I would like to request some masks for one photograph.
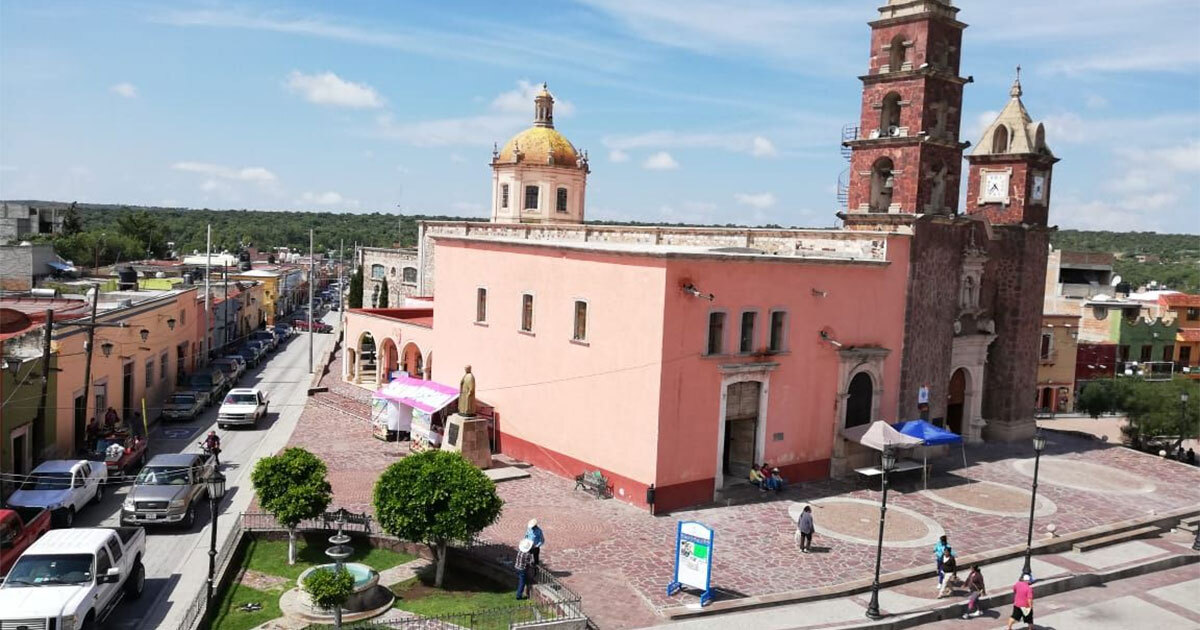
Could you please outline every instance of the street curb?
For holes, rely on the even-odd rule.
[[[703,608],[677,606],[661,610],[660,615],[670,621],[704,616],[837,598],[870,591],[873,584],[873,579],[865,578],[832,586],[762,595],[715,602]],[[1154,525],[1166,530],[1172,529],[1182,518],[1200,515],[1200,504],[1095,527],[1057,537],[1034,541],[1032,548],[1034,555],[1070,552],[1074,544],[1092,539],[1135,530],[1148,525]],[[982,553],[958,556],[959,566],[982,565],[1024,556],[1025,546],[1019,544]],[[936,572],[922,566],[880,575],[880,589],[932,578]]]
[[[1200,562],[1200,554],[1184,554],[1145,562],[1106,572],[1082,573],[1039,581],[1033,584],[1035,599],[1065,592],[1101,585],[1106,583],[1194,564]],[[829,627],[824,630],[900,630],[943,620],[960,618],[967,611],[965,602],[958,601],[938,608],[911,613],[904,613],[882,620]],[[1013,600],[1013,594],[1009,592],[980,599],[983,608],[995,608],[1010,605]],[[797,630],[804,627],[798,625]]]

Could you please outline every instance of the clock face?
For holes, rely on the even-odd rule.
[[[1033,176],[1032,199],[1039,201],[1044,200],[1046,176],[1042,174],[1037,174]]]
[[[1009,173],[1005,172],[986,172],[983,176],[983,191],[982,196],[985,201],[1004,201],[1008,196]]]

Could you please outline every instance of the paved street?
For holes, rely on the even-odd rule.
[[[270,395],[269,417],[255,429],[218,430],[222,443],[222,469],[227,478],[227,495],[220,508],[220,516],[234,515],[246,510],[253,495],[249,477],[254,461],[276,451],[284,445],[304,407],[309,383],[307,334],[299,334],[281,346],[262,364],[242,377],[238,387],[260,387]],[[168,528],[148,529],[146,562],[146,592],[140,600],[124,602],[110,617],[106,628],[126,630],[176,627],[196,593],[204,588],[207,575],[210,517],[206,501],[197,512],[197,524],[189,531]],[[150,454],[198,452],[198,443],[215,425],[218,405],[213,405],[194,423],[161,425],[151,428]],[[120,508],[129,487],[109,487],[102,503],[81,511],[76,526],[118,526]],[[231,530],[233,518],[218,519],[218,547]],[[315,338],[317,359],[332,340],[332,335],[317,334]],[[337,313],[332,313],[326,321],[335,321]]]

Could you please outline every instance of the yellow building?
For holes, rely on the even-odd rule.
[[[1043,314],[1042,319],[1042,327],[1039,350],[1037,410],[1042,413],[1065,413],[1073,410],[1076,361],[1080,319],[1080,315],[1052,314]]]

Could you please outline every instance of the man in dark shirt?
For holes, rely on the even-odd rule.
[[[518,584],[516,594],[516,599],[521,600],[529,598],[526,593],[527,589],[531,591],[532,587],[533,557],[531,553],[533,546],[533,542],[527,538],[519,543],[517,556],[514,563],[514,567],[517,573]]]

